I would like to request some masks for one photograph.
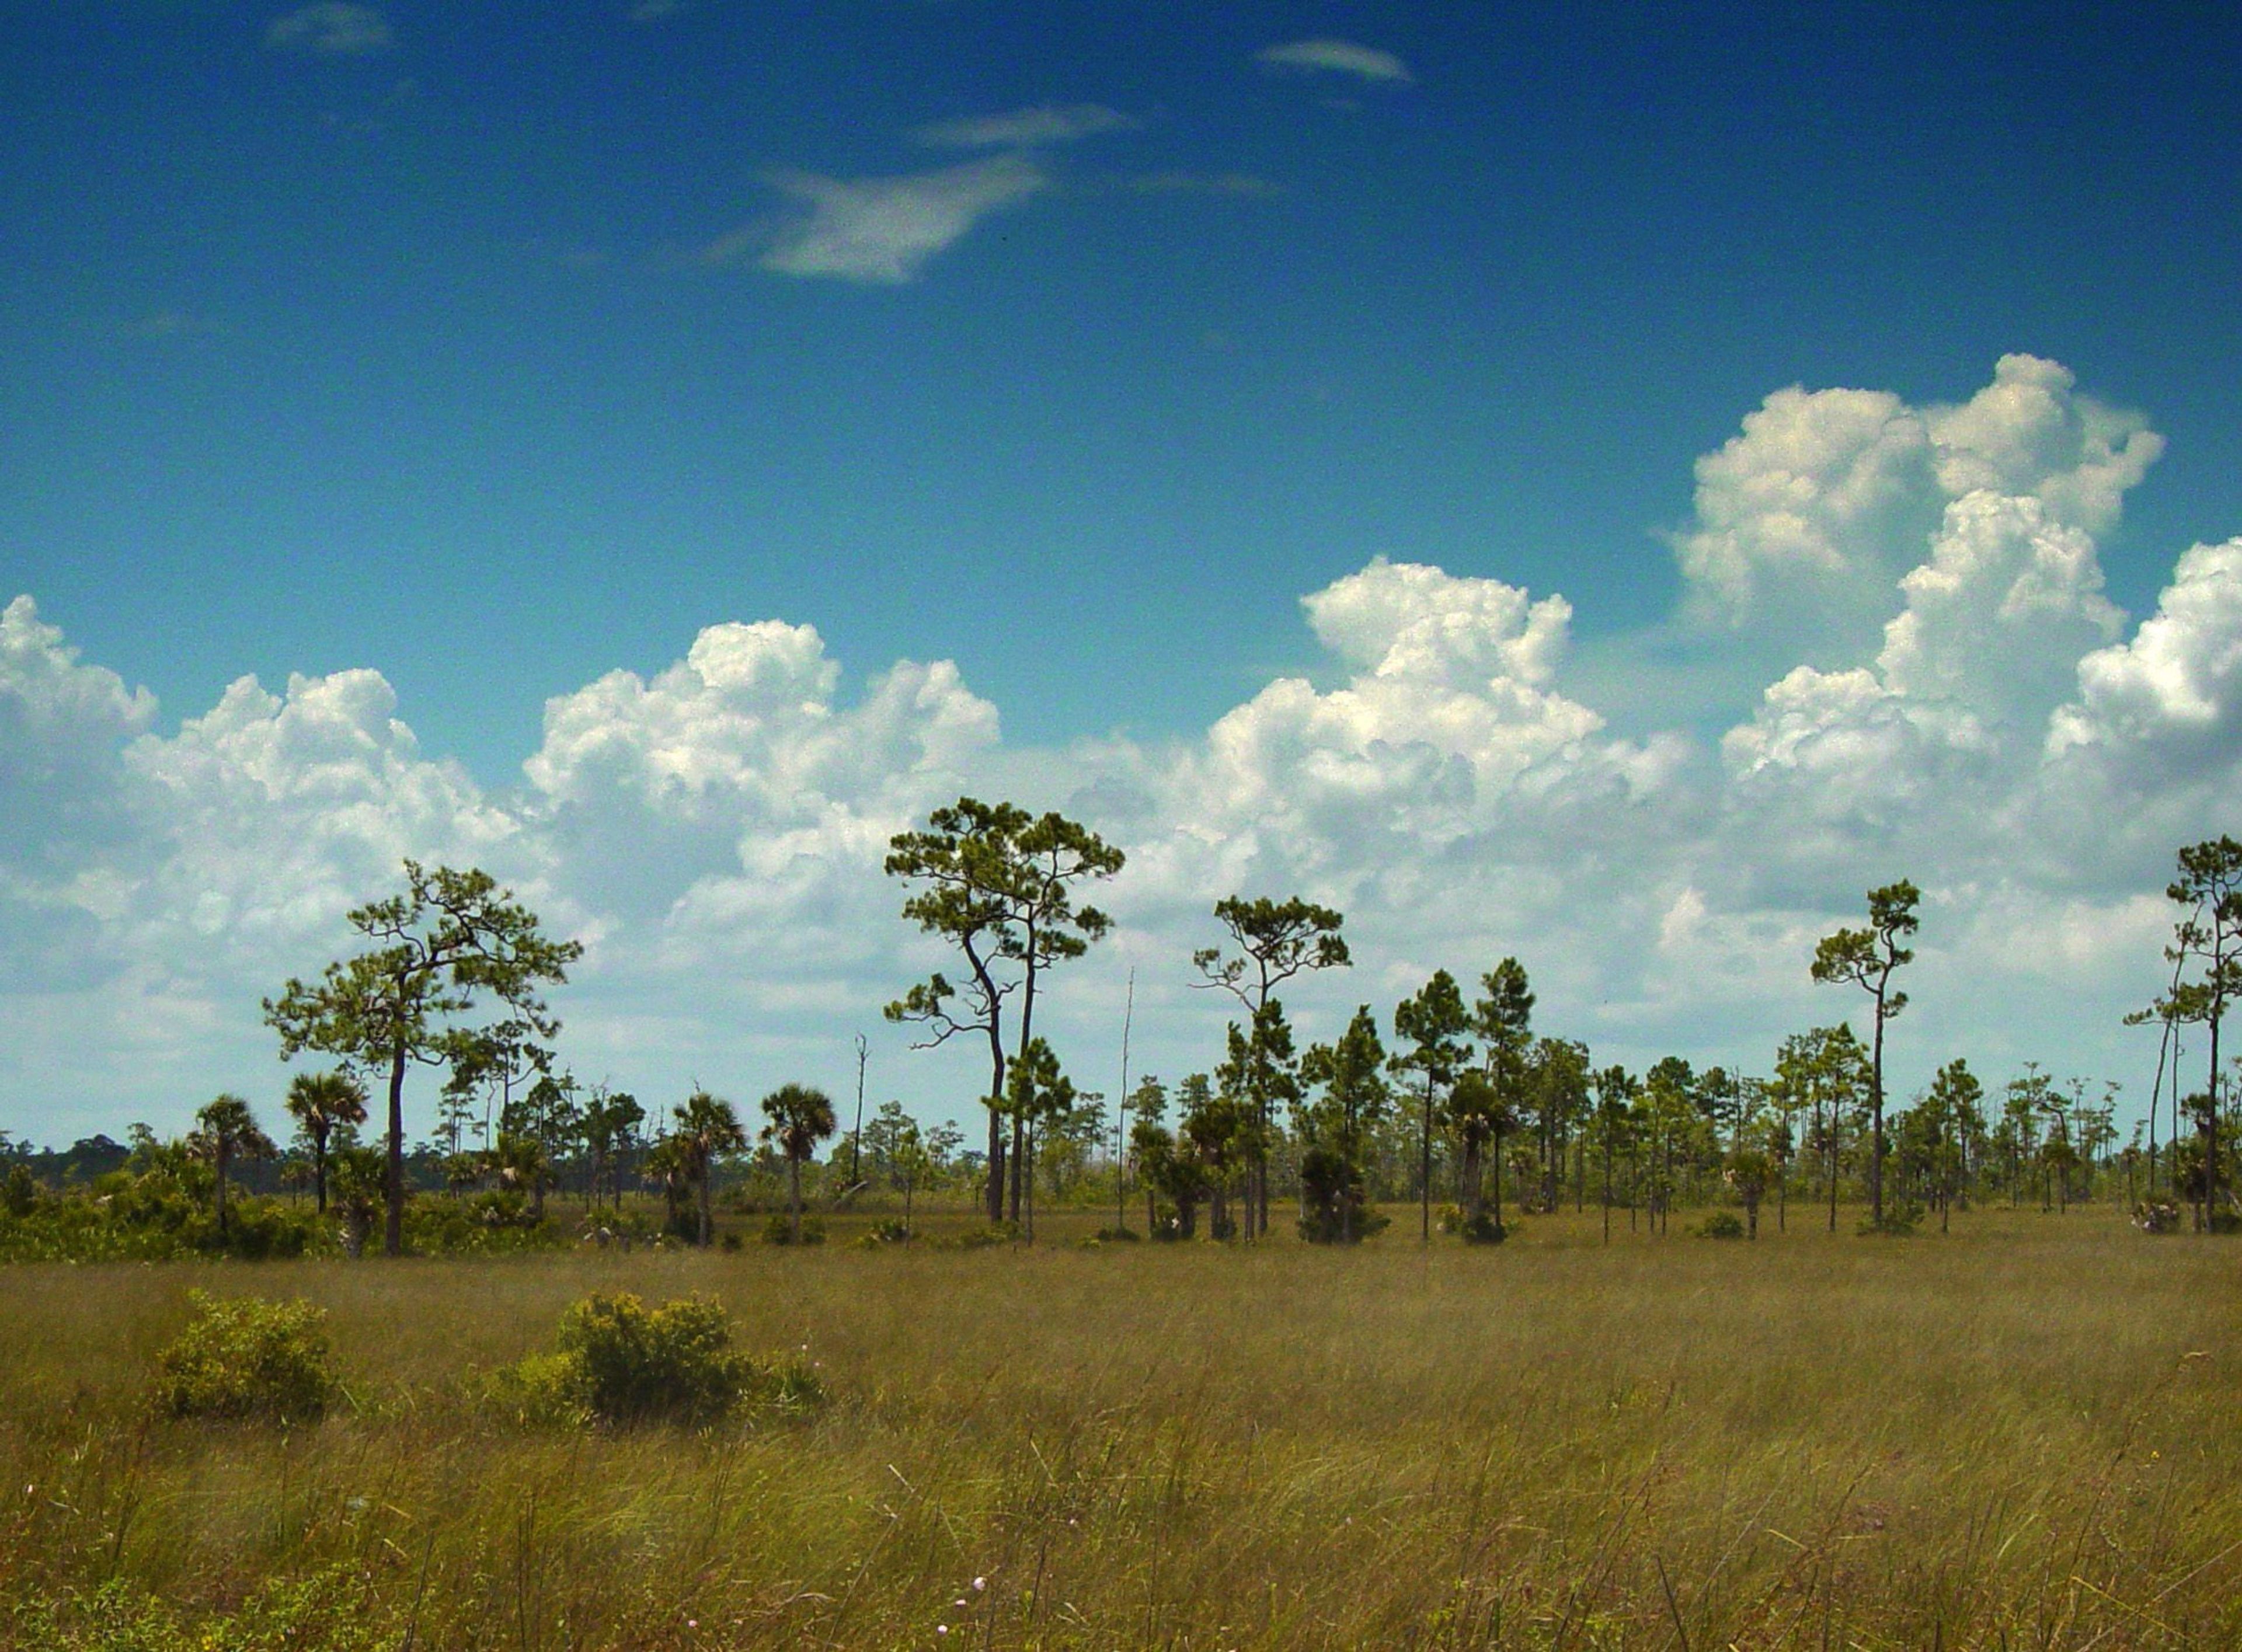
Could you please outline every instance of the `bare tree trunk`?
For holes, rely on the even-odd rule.
[[[1872,1128],[1870,1172],[1870,1190],[1873,1222],[1880,1226],[1883,1219],[1883,1165],[1884,1153],[1883,1058],[1884,1028],[1884,997],[1882,990],[1876,993],[1871,1089]]]
[[[385,1180],[385,1254],[391,1257],[402,1256],[402,1221],[405,1200],[403,1153],[402,1090],[407,1057],[405,1045],[400,1042],[393,1049],[388,1092],[387,1136]]]

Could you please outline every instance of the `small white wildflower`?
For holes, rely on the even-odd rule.
[[[977,1576],[973,1579],[972,1587],[977,1591],[985,1590],[987,1580],[984,1576]]]

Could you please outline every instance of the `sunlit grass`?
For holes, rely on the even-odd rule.
[[[272,1580],[315,1578],[331,1609],[275,1643],[447,1647],[2221,1647],[2242,1643],[2239,1251],[2229,1242],[2140,1237],[2101,1207],[2060,1218],[1996,1210],[1904,1241],[1828,1237],[1807,1213],[1755,1244],[1618,1233],[1602,1247],[1595,1215],[1535,1219],[1498,1250],[1419,1249],[1408,1219],[1360,1252],[1051,1243],[1095,1216],[1049,1222],[1037,1248],[595,1252],[485,1261],[0,1270],[0,1571],[18,1600],[84,1597],[113,1577],[220,1625]],[[720,1296],[753,1351],[808,1348],[836,1398],[822,1414],[693,1434],[526,1432],[477,1405],[473,1374],[548,1346],[562,1307],[594,1288]],[[146,1421],[146,1373],[194,1287],[305,1296],[327,1308],[351,1401],[308,1430]]]

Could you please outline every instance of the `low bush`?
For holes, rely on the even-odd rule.
[[[1011,1244],[1021,1236],[1017,1225],[1007,1222],[982,1226],[970,1227],[933,1242],[942,1248],[970,1250]]]
[[[1731,1212],[1717,1211],[1708,1215],[1695,1228],[1696,1237],[1710,1239],[1742,1239],[1746,1235],[1746,1226],[1743,1221]]]
[[[499,1373],[490,1384],[493,1400],[526,1421],[711,1423],[748,1405],[801,1409],[823,1401],[826,1393],[813,1368],[799,1359],[762,1360],[733,1347],[728,1318],[719,1302],[700,1297],[675,1299],[649,1309],[636,1295],[595,1293],[573,1305],[563,1315],[555,1353],[532,1356]]]
[[[171,1417],[309,1419],[321,1414],[334,1388],[323,1310],[300,1299],[280,1302],[249,1297],[220,1301],[196,1290],[188,1297],[195,1315],[179,1338],[159,1353],[154,1400],[158,1411]]]
[[[1906,1205],[1890,1208],[1881,1219],[1871,1218],[1862,1221],[1856,1229],[1858,1236],[1905,1238],[1916,1235],[1924,1213],[1920,1206]]]
[[[775,1245],[815,1245],[823,1243],[826,1236],[825,1226],[821,1218],[805,1217],[802,1221],[799,1237],[795,1233],[791,1216],[786,1212],[771,1215],[766,1223],[763,1236],[765,1242]]]
[[[2181,1230],[2182,1212],[2177,1204],[2163,1201],[2151,1201],[2136,1206],[2132,1218],[2133,1225],[2143,1232],[2153,1234],[2176,1233]]]
[[[899,1219],[889,1219],[877,1221],[858,1238],[856,1243],[860,1248],[876,1248],[910,1242],[913,1237],[909,1228]]]

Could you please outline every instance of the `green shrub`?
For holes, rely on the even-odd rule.
[[[323,1310],[300,1299],[280,1302],[249,1297],[220,1301],[196,1290],[188,1298],[195,1315],[179,1338],[158,1355],[155,1404],[159,1412],[175,1417],[261,1418],[298,1421],[320,1415],[333,1388]]]
[[[1881,1220],[1872,1218],[1862,1221],[1856,1231],[1859,1236],[1906,1238],[1915,1235],[1924,1213],[1920,1206],[1908,1205],[1889,1208]]]
[[[806,1246],[823,1243],[826,1236],[822,1219],[816,1217],[804,1217],[798,1239],[795,1233],[792,1219],[788,1213],[778,1213],[771,1216],[765,1224],[763,1237],[766,1243],[782,1246],[798,1243]]]
[[[533,1356],[498,1373],[489,1387],[492,1400],[525,1421],[668,1422],[693,1424],[715,1421],[743,1405],[803,1408],[823,1401],[826,1391],[812,1368],[801,1360],[761,1360],[732,1347],[729,1320],[719,1302],[699,1297],[676,1299],[650,1309],[636,1295],[595,1293],[573,1305],[562,1317],[556,1353]]]
[[[905,1224],[899,1219],[889,1219],[876,1222],[856,1241],[861,1248],[879,1248],[895,1245],[910,1243],[913,1236]]]
[[[969,1250],[1010,1244],[1020,1237],[1018,1226],[1009,1222],[968,1228],[935,1241],[941,1247]]]
[[[1731,1212],[1717,1211],[1707,1216],[1695,1228],[1696,1237],[1710,1239],[1742,1239],[1746,1235],[1745,1223]]]

